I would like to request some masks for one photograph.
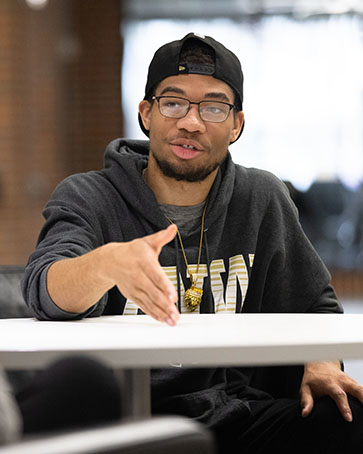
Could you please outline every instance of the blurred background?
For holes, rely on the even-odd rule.
[[[17,0],[0,0],[0,264],[24,264],[33,249],[43,221],[41,212],[55,186],[68,174],[101,168],[105,146],[115,137],[144,138],[137,124],[137,106],[143,95],[148,65],[156,48],[168,41],[180,38],[191,31],[213,36],[232,50],[241,60],[245,78],[245,103],[246,126],[242,137],[230,148],[236,163],[270,170],[285,181],[299,209],[302,223],[309,237],[331,271],[338,296],[354,301],[363,295],[363,0]]]

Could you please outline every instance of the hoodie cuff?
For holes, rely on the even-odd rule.
[[[65,311],[58,306],[56,304],[49,295],[47,285],[47,274],[51,264],[49,264],[42,272],[40,276],[39,289],[39,295],[42,302],[42,312],[51,320],[64,320],[77,319],[85,317],[88,313],[92,312],[94,306],[83,313],[74,313]]]

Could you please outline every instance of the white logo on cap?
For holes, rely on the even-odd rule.
[[[205,39],[205,35],[200,34],[198,33],[194,33],[194,35],[202,39]]]

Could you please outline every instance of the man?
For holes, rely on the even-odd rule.
[[[144,99],[139,106],[139,125],[151,140],[147,142],[115,140],[106,151],[103,171],[72,176],[58,186],[44,212],[46,220],[35,251],[30,258],[23,283],[24,295],[35,316],[42,319],[72,319],[109,313],[128,314],[145,313],[162,322],[175,326],[181,312],[343,312],[329,283],[330,276],[301,229],[295,208],[283,183],[269,173],[234,165],[227,147],[239,138],[244,126],[242,69],[236,56],[213,38],[190,34],[181,40],[168,43],[157,51],[150,65]],[[303,368],[232,368],[196,369],[180,368],[152,371],[153,411],[161,413],[180,413],[202,421],[215,432],[220,452],[268,452],[275,447],[280,452],[336,452],[344,447],[349,452],[363,445],[361,426],[363,391],[360,385],[345,375],[338,362],[307,364]]]

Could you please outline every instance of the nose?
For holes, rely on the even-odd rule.
[[[186,115],[178,120],[177,125],[178,129],[183,129],[189,132],[198,132],[203,133],[207,130],[204,121],[200,117],[197,105],[190,105],[190,109]]]

